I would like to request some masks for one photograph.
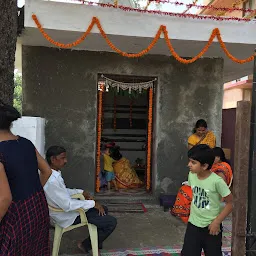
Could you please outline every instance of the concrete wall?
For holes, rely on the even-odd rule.
[[[153,187],[156,192],[164,192],[176,193],[182,181],[186,180],[188,171],[186,167],[187,161],[187,138],[191,133],[193,126],[197,119],[204,118],[208,121],[209,126],[217,135],[220,142],[223,76],[223,61],[219,59],[202,59],[191,65],[180,64],[171,57],[163,56],[149,55],[139,59],[132,59],[124,58],[116,54],[101,52],[84,52],[35,47],[23,47],[23,69],[24,101],[23,110],[25,115],[39,116],[47,119],[46,134],[46,145],[60,144],[68,149],[70,162],[63,173],[68,186],[86,188],[93,192],[95,188],[95,161],[96,123],[97,77],[98,73],[126,75],[149,76],[158,76],[158,85],[156,89],[156,99],[154,137]]]

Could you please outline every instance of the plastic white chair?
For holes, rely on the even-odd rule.
[[[76,225],[72,225],[66,228],[63,228],[56,224],[55,225],[55,229],[54,240],[53,245],[52,256],[58,256],[61,240],[64,233],[77,228],[88,225],[88,228],[90,236],[92,248],[92,252],[93,256],[98,256],[98,237],[97,228],[95,225],[88,223],[88,221],[85,212],[82,208],[80,208],[75,211],[78,211],[80,215],[81,223],[80,223]],[[76,199],[85,200],[84,196],[81,194],[77,194],[72,196],[72,198]],[[51,211],[60,212],[65,212],[61,209],[55,208],[49,205],[48,206]]]

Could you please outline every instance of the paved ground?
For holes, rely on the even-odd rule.
[[[185,230],[185,225],[180,221],[174,217],[168,212],[164,212],[160,206],[150,203],[145,205],[149,212],[145,213],[117,213],[112,215],[117,216],[118,226],[114,232],[104,244],[104,249],[138,248],[144,247],[165,246],[170,246],[182,243]],[[83,239],[88,235],[88,231],[86,227],[83,227],[76,230],[65,233],[62,239],[60,251],[60,255],[64,256],[73,255],[82,255],[80,251],[77,248],[77,241]],[[53,237],[54,230],[51,230],[51,237]]]

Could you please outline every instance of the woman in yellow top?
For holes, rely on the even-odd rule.
[[[188,139],[188,149],[190,149],[194,146],[201,144],[207,144],[209,147],[214,148],[216,145],[216,138],[213,132],[207,129],[207,124],[205,120],[201,119],[197,121],[194,130],[194,134],[191,135]]]

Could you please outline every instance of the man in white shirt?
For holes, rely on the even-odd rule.
[[[102,249],[103,242],[114,230],[117,224],[116,219],[112,216],[108,215],[107,208],[94,201],[90,194],[80,189],[71,189],[67,188],[61,175],[61,170],[67,162],[67,156],[66,151],[63,147],[57,146],[51,146],[46,153],[46,159],[52,170],[52,174],[45,185],[44,189],[47,201],[50,206],[64,210],[64,212],[56,212],[50,211],[50,216],[54,223],[56,223],[60,226],[65,228],[71,225],[81,223],[79,213],[74,210],[80,208],[85,209],[88,222],[97,226],[98,232],[98,239],[99,249]],[[78,243],[78,246],[84,253],[88,253],[91,249],[91,245],[90,236],[83,241]],[[78,193],[82,193],[86,200],[82,200],[72,199],[71,196]]]

